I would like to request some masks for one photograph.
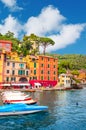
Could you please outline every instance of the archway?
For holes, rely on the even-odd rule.
[[[28,82],[27,78],[23,77],[19,79],[19,82]]]

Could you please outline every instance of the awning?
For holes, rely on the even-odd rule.
[[[0,84],[0,86],[11,86],[11,84]]]
[[[41,84],[39,83],[33,83],[36,84],[34,85],[41,86]]]
[[[19,83],[14,83],[10,85],[15,86],[30,86],[30,84],[28,83],[22,84],[24,83],[18,84]]]

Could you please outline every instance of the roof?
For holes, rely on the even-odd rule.
[[[34,59],[38,59],[38,57],[33,55],[30,55],[30,58]]]
[[[12,45],[12,42],[8,40],[0,40],[0,42],[5,43],[11,43]]]

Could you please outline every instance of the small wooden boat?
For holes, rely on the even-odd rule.
[[[28,114],[34,113],[47,110],[49,108],[46,106],[33,105],[19,104],[21,103],[17,104],[12,104],[0,106],[0,116],[4,116],[15,115]]]

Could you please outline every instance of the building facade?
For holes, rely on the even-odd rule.
[[[54,58],[50,56],[40,55],[36,56],[32,55],[29,55],[24,58],[25,57],[19,57],[17,53],[15,52],[11,52],[12,44],[12,42],[3,40],[0,40],[0,83],[17,82],[30,82],[32,85],[37,82],[41,83],[42,86],[55,86],[57,84],[58,78],[58,62],[57,58]]]
[[[12,46],[12,42],[10,41],[0,40],[0,83],[4,82],[3,81],[4,73],[4,64],[6,60],[6,53],[10,53],[11,51]]]
[[[67,87],[65,88],[70,87],[71,87],[72,80],[70,75],[68,74],[61,74],[60,73],[59,78],[58,86],[63,87]]]
[[[30,72],[26,65],[26,62],[20,61],[6,60],[5,64],[4,65],[4,76],[3,80],[5,83],[10,82],[28,82],[29,80],[29,74]]]
[[[30,69],[30,83],[33,84],[35,82],[39,82],[43,85],[41,86],[55,86],[57,84],[58,78],[58,70],[57,72],[58,68],[58,61],[57,59],[50,56],[40,55],[39,56],[35,57],[37,56],[32,56],[28,57],[30,58],[30,64],[29,62],[30,66],[29,65]]]

